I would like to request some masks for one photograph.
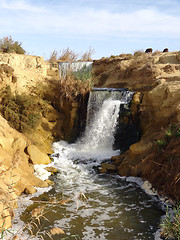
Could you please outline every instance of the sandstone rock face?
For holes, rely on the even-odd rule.
[[[121,87],[128,88],[136,92],[132,101],[131,110],[133,116],[139,116],[136,118],[139,122],[142,134],[141,140],[137,143],[131,145],[129,150],[118,158],[116,156],[113,161],[119,174],[123,176],[130,176],[130,175],[142,177],[149,180],[155,188],[159,190],[159,193],[163,194],[177,200],[180,200],[180,194],[178,188],[180,183],[179,179],[180,171],[180,143],[179,139],[180,115],[180,52],[165,52],[163,53],[157,53],[143,54],[138,57],[127,55],[121,55],[114,58],[98,60],[94,62],[95,86],[100,87]],[[176,126],[176,132],[172,137],[171,126]],[[158,140],[162,144],[160,151],[157,146]],[[166,138],[168,130],[171,137]],[[104,168],[104,171],[109,171]],[[162,145],[164,148],[162,151]]]
[[[0,53],[0,65],[2,64],[6,64],[14,69],[13,74],[13,75],[8,76],[8,77],[4,74],[0,88],[4,85],[2,83],[10,85],[13,92],[23,93],[23,92],[27,93],[33,89],[31,88],[37,85],[38,82],[40,84],[45,81],[46,78],[54,76],[52,77],[56,78],[59,77],[59,73],[58,68],[52,69],[51,63],[45,62],[43,58],[39,56],[34,56],[18,54],[12,53],[13,54],[5,53]],[[15,76],[15,81],[13,81],[13,76]]]
[[[34,175],[34,171],[32,163],[30,163],[29,155],[25,154],[25,149],[30,145],[30,149],[33,148],[29,139],[28,139],[22,134],[11,128],[5,119],[0,116],[0,193],[0,214],[4,218],[0,218],[0,226],[3,226],[8,229],[11,225],[11,217],[13,217],[13,209],[17,206],[16,202],[17,196],[24,192],[28,194],[33,193],[37,190],[33,187],[46,187],[49,185],[41,180]],[[41,159],[46,162],[50,162],[49,158],[45,154],[41,153],[40,155]],[[36,156],[41,152],[35,146],[33,154]],[[34,152],[37,151],[37,154]]]

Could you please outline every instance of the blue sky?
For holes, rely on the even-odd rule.
[[[81,53],[87,50],[91,47],[95,50],[94,59],[98,59],[104,56],[118,55],[122,53],[133,53],[137,50],[144,50],[151,46],[154,50],[162,50],[167,47],[171,51],[180,51],[180,0],[62,0],[0,0],[0,38],[11,35],[14,40],[22,42],[22,46],[29,54],[42,56],[47,60],[53,50],[59,51],[68,47],[76,52]]]

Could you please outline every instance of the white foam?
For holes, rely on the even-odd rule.
[[[37,177],[44,181],[44,180],[48,179],[51,174],[52,173],[48,172],[45,168],[47,167],[47,165],[41,164],[37,165],[34,165],[34,167],[35,173],[34,173],[36,177]]]

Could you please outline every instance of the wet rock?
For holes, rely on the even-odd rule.
[[[100,173],[107,173],[109,171],[105,168],[100,167],[102,168],[99,169]]]
[[[116,172],[117,169],[115,165],[108,163],[103,163],[101,164],[100,173],[112,173]]]
[[[50,232],[52,235],[56,235],[65,234],[65,232],[60,228],[52,228],[51,230],[50,228]]]
[[[50,186],[54,185],[54,182],[48,179],[44,181],[49,185],[47,186]]]
[[[52,167],[47,167],[44,169],[52,174],[52,175],[58,172],[58,170],[56,168]]]
[[[102,168],[104,168],[108,170],[115,171],[116,170],[116,166],[108,163],[103,163],[101,164]]]
[[[124,155],[123,154],[121,155],[111,157],[112,164],[116,166],[119,166],[122,162],[124,159]]]
[[[125,162],[124,162],[119,166],[118,170],[118,174],[121,176],[130,176],[131,174],[131,168],[129,164]]]

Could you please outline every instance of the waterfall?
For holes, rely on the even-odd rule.
[[[117,91],[113,90],[109,91],[104,91],[100,90],[99,92],[97,88],[90,93],[87,111],[86,129],[84,135],[78,142],[83,144],[84,148],[97,149],[101,150],[112,151],[114,140],[114,135],[118,121],[119,113],[121,104],[126,105],[132,100],[133,92],[122,90],[122,89]]]
[[[60,77],[65,78],[68,72],[75,73],[73,72],[83,71],[81,70],[85,71],[88,71],[92,69],[92,62],[90,61],[86,62],[88,61],[80,61],[82,62],[78,61],[80,62],[58,62],[59,67],[59,71]]]
[[[114,88],[110,91],[98,91],[98,89],[94,89],[90,94],[87,111],[87,115],[86,126],[84,134],[73,144],[68,144],[63,141],[53,144],[58,147],[54,149],[56,153],[57,150],[59,153],[59,148],[66,149],[66,155],[68,151],[68,158],[75,159],[82,159],[95,158],[100,161],[103,159],[109,158],[113,155],[117,155],[119,152],[119,150],[113,150],[114,136],[118,122],[119,114],[121,106],[122,104],[125,108],[129,104],[133,96],[133,92],[127,91],[121,89],[117,91]]]

